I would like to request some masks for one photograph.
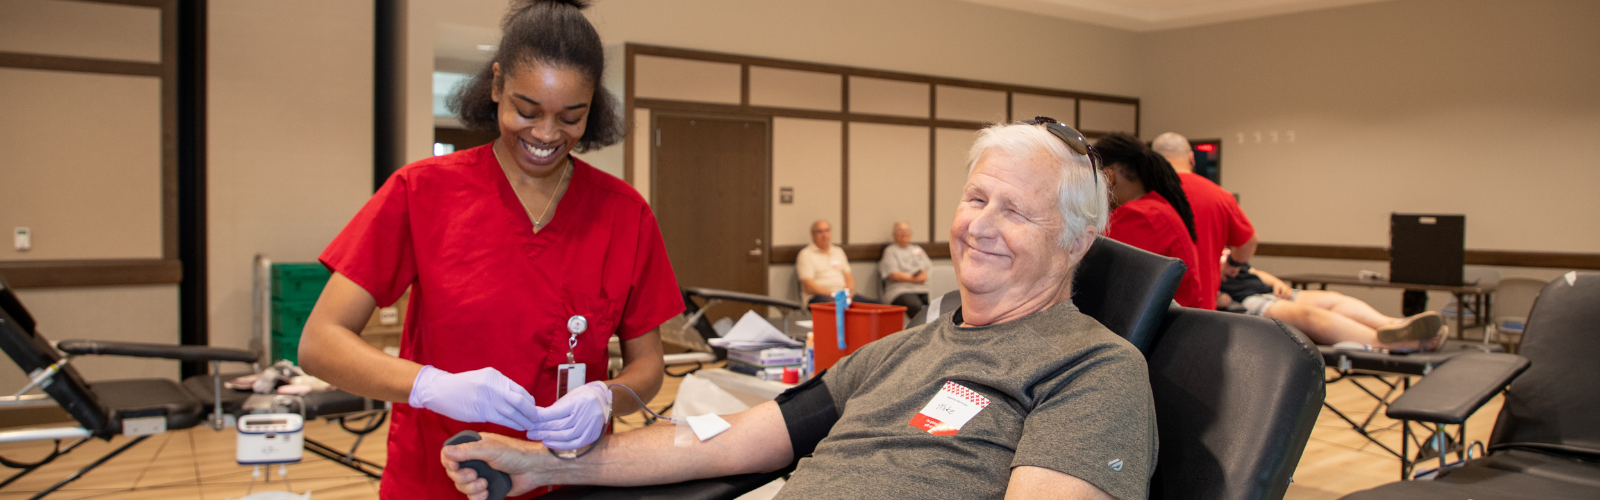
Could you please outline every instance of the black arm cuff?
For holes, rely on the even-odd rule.
[[[813,453],[816,447],[828,434],[833,426],[840,418],[832,396],[823,379],[824,371],[816,374],[807,382],[782,392],[775,400],[778,404],[786,426],[795,460]]]

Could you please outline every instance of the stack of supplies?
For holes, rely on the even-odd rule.
[[[786,368],[799,372],[803,363],[804,349],[795,347],[771,347],[756,349],[729,349],[727,369],[734,372],[754,376],[763,380],[776,381],[783,381],[783,374]]]

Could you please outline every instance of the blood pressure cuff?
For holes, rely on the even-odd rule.
[[[825,370],[816,374],[806,382],[783,392],[775,398],[785,422],[795,460],[813,453],[816,447],[829,433],[840,417],[832,396],[827,386],[823,381]]]

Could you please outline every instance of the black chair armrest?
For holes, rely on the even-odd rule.
[[[252,363],[258,361],[260,357],[258,353],[246,350],[201,346],[158,344],[93,340],[64,340],[57,343],[56,348],[65,353],[75,355],[106,355],[169,359],[200,362],[225,361]]]
[[[1446,424],[1459,424],[1490,399],[1501,392],[1514,379],[1530,366],[1529,360],[1518,355],[1495,353],[1468,353],[1455,356],[1434,370],[1389,405],[1386,415],[1394,419]]]
[[[629,500],[643,498],[670,498],[676,500],[732,500],[782,477],[793,471],[794,463],[790,466],[776,471],[693,480],[674,484],[630,487],[567,486],[540,497],[552,500],[582,499],[587,500]]]
[[[794,310],[798,310],[803,307],[799,302],[777,299],[763,295],[716,289],[696,287],[689,287],[684,289],[686,293],[709,300],[714,299],[736,301],[761,305],[766,305]]]

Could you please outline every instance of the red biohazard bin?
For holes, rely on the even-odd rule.
[[[840,359],[869,343],[904,329],[906,307],[900,306],[852,303],[845,312],[845,330],[846,348],[842,351],[837,347],[836,326],[836,306],[831,303],[810,304],[813,323],[813,341],[815,369],[819,371],[831,367]]]

